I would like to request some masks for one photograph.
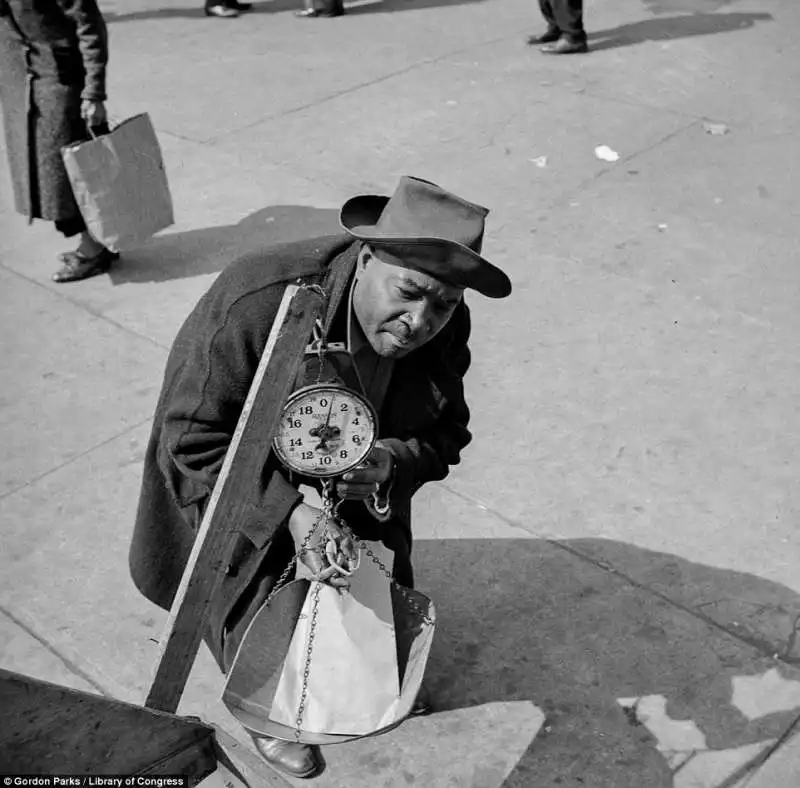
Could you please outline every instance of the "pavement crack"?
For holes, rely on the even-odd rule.
[[[96,692],[105,697],[113,697],[111,693],[83,669],[59,651],[55,646],[20,619],[15,616],[4,607],[0,605],[0,613],[8,619],[18,628],[35,640],[49,653],[59,660],[67,670],[91,686]]]

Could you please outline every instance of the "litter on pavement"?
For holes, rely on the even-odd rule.
[[[595,148],[595,154],[597,158],[605,161],[614,162],[619,159],[619,154],[606,145],[601,145],[596,147]]]
[[[703,128],[706,133],[714,135],[723,135],[729,133],[729,129],[727,125],[723,123],[703,122]]]

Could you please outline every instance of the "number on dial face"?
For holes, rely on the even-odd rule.
[[[274,443],[277,454],[288,467],[297,472],[312,476],[331,476],[340,474],[360,463],[371,448],[375,435],[376,426],[373,411],[351,392],[341,389],[320,387],[290,399],[284,409]]]

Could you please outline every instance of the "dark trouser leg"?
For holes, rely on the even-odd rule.
[[[289,564],[295,552],[294,542],[287,528],[280,528],[276,533],[259,568],[257,575],[244,594],[238,599],[225,624],[222,659],[223,672],[228,673],[249,624],[263,605],[285,569]]]
[[[587,37],[583,25],[582,12],[583,0],[552,0],[552,7],[556,25],[571,43],[584,43]]]
[[[55,221],[56,230],[61,233],[64,237],[69,238],[79,234],[86,230],[86,226],[81,216],[80,215],[66,220],[59,220]]]
[[[399,524],[393,523],[382,540],[383,545],[394,552],[393,577],[399,584],[409,588],[414,588],[414,575],[411,560],[411,537],[409,532]]]
[[[541,13],[547,24],[547,28],[548,32],[559,31],[559,25],[557,24],[551,0],[539,0],[539,5]]]

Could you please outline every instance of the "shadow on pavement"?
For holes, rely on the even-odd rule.
[[[644,20],[610,29],[590,32],[591,50],[597,51],[622,47],[649,41],[661,41],[730,32],[753,27],[758,21],[773,21],[773,15],[763,12],[737,12],[721,14],[700,13]]]
[[[409,10],[417,10],[426,8],[452,6],[482,2],[486,0],[369,0],[368,2],[345,6],[348,15],[367,14],[391,13]]]
[[[174,7],[156,8],[127,13],[103,12],[107,23],[116,23],[147,20],[185,19],[205,20],[209,23],[233,24],[234,20],[206,18],[204,11],[204,5],[202,0],[198,0],[195,8]],[[272,0],[268,2],[254,3],[252,11],[247,13],[272,13],[293,10],[297,10],[302,7],[300,0]],[[240,18],[246,18],[247,14],[242,14]]]
[[[503,702],[531,701],[547,715],[545,724],[503,785],[507,786],[591,785],[639,788],[673,785],[665,756],[658,752],[652,734],[621,707],[617,699],[659,695],[666,699],[666,713],[671,720],[694,720],[710,750],[726,750],[775,738],[789,726],[798,712],[777,710],[750,720],[731,702],[733,677],[760,676],[778,665],[768,658],[775,648],[756,649],[716,625],[617,574],[630,567],[676,583],[691,583],[695,598],[757,602],[777,616],[800,610],[800,597],[790,589],[751,575],[709,567],[612,541],[589,539],[556,543],[534,539],[419,540],[414,549],[417,585],[437,603],[437,631],[426,675],[436,712]],[[585,556],[602,553],[601,565]],[[675,595],[686,589],[676,584]]]
[[[163,281],[219,272],[239,254],[252,249],[295,240],[340,232],[337,210],[294,205],[269,206],[247,216],[235,225],[229,225],[158,236],[145,246],[123,254],[121,261],[109,274],[114,285]]]
[[[690,12],[694,13],[705,12],[713,12],[737,2],[737,0],[643,0],[643,2],[650,12],[656,15],[683,12]]]
[[[351,14],[392,12],[432,7],[450,6],[481,2],[486,0],[370,0],[353,6],[345,3],[346,16]],[[105,17],[108,24],[155,19],[161,20],[177,18],[184,19],[206,19],[202,3],[198,0],[197,8],[168,8],[152,9],[127,13],[105,12]],[[255,1],[251,13],[257,14],[296,11],[303,8],[302,0],[270,0],[262,2]],[[324,24],[332,20],[322,18],[310,20],[297,20],[301,24]],[[230,25],[232,20],[218,20]],[[246,18],[247,14],[243,14],[241,18]]]

